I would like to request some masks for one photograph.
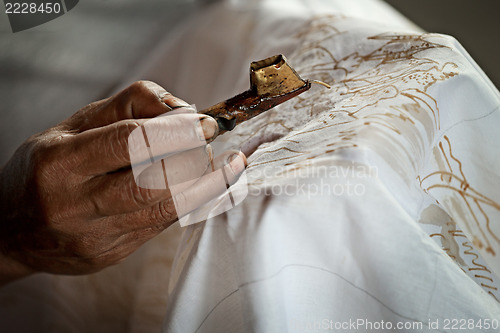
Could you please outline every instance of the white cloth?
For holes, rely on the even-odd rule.
[[[161,82],[167,89],[202,108],[249,88],[246,70],[250,60],[258,60],[283,51],[301,77],[322,80],[332,85],[331,91],[319,86],[220,137],[214,144],[218,149],[239,148],[256,151],[249,157],[248,178],[250,194],[243,203],[226,214],[186,229],[168,287],[171,293],[163,330],[170,332],[314,331],[319,323],[333,325],[353,321],[422,323],[422,331],[435,330],[434,321],[439,321],[438,331],[446,331],[446,319],[471,320],[500,320],[498,283],[500,242],[500,196],[499,157],[500,141],[495,133],[500,123],[500,94],[455,39],[444,35],[422,33],[381,2],[291,1],[264,0],[247,2],[234,1],[217,6],[197,17],[151,63],[144,77]],[[372,331],[364,326],[358,331]]]
[[[381,322],[421,324],[405,331],[435,330],[448,331],[445,320],[499,320],[498,290],[499,254],[499,162],[498,158],[499,93],[453,37],[424,33],[382,2],[374,0],[355,1],[297,0],[233,1],[209,8],[176,29],[176,37],[160,47],[133,79],[153,79],[180,97],[203,108],[248,89],[248,62],[283,52],[302,77],[322,80],[332,85],[331,91],[319,86],[220,137],[214,144],[216,152],[228,148],[258,149],[250,156],[247,174],[250,194],[240,206],[217,218],[185,229],[171,273],[172,248],[176,246],[178,227],[158,236],[121,264],[91,276],[75,277],[37,275],[0,289],[0,329],[7,331],[143,332],[156,331],[165,311],[164,330],[174,332],[265,332],[312,331],[362,319],[379,326]],[[362,325],[357,331],[375,331]]]

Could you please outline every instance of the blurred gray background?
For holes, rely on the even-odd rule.
[[[177,25],[197,9],[199,4],[210,0],[152,0],[144,1],[122,0],[83,0],[67,14],[36,28],[13,34],[4,11],[0,12],[0,165],[4,164],[18,146],[29,136],[56,124],[90,102],[107,96],[141,61],[141,57],[155,48],[155,42],[164,35],[175,31]],[[427,31],[445,33],[455,36],[465,47],[496,85],[500,88],[500,67],[496,64],[500,56],[499,42],[500,26],[498,16],[500,0],[386,0],[390,4]]]
[[[72,10],[59,18],[37,27],[16,33],[12,33],[7,17],[1,5],[0,21],[0,166],[4,164],[16,149],[27,137],[50,127],[65,119],[85,105],[108,96],[118,83],[126,78],[129,72],[133,71],[141,61],[141,56],[148,55],[162,35],[170,33],[195,7],[195,0],[83,0]]]
[[[500,0],[384,0],[404,15],[426,31],[448,34],[454,36],[464,47],[498,88],[500,88],[500,67],[498,63],[500,59]]]

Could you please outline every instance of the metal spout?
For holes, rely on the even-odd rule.
[[[260,61],[252,62],[250,66],[250,89],[225,101],[199,112],[213,117],[217,120],[219,127],[219,134],[232,130],[235,126],[264,112],[306,91],[311,87],[311,83],[307,80],[303,80],[288,63],[284,55],[280,54]]]

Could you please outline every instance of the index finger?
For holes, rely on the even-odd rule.
[[[71,152],[72,156],[68,159],[74,161],[73,166],[76,173],[88,175],[97,175],[114,171],[132,164],[136,166],[147,165],[154,163],[169,154],[202,146],[206,144],[206,139],[211,137],[217,132],[217,122],[209,116],[196,114],[176,114],[176,115],[161,117],[150,120],[125,120],[113,124],[74,135],[69,141],[72,146]]]
[[[164,88],[153,82],[149,81],[137,81],[114,96],[97,102],[92,103],[83,108],[63,123],[72,131],[83,132],[90,129],[106,126],[119,121],[129,119],[141,119],[152,118],[170,111],[175,108],[183,106],[189,106],[189,104],[167,92]]]
[[[233,184],[239,177],[245,168],[246,162],[244,155],[240,153],[236,158],[231,160],[221,168],[205,175],[201,177],[191,186],[181,192],[171,196],[172,192],[168,191],[168,197],[161,201],[156,200],[142,209],[133,211],[126,213],[107,217],[106,219],[108,226],[123,233],[136,230],[149,229],[153,228],[158,233],[169,226],[178,219],[200,207],[223,193],[227,190],[226,183]],[[142,190],[145,191],[159,191],[157,190]]]

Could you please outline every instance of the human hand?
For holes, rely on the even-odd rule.
[[[172,158],[170,169],[183,180],[186,173],[199,176],[197,182],[183,183],[174,192],[168,185],[157,188],[137,185],[130,167],[128,140],[130,134],[158,115],[188,104],[167,93],[162,87],[150,82],[137,82],[115,96],[90,104],[62,123],[48,130],[30,137],[17,151],[0,173],[0,263],[3,267],[0,277],[0,284],[38,271],[62,274],[88,274],[121,261],[143,244],[176,221],[179,208],[184,212],[190,212],[221,193],[214,185],[216,174],[213,169],[224,168],[230,183],[234,183],[245,167],[246,159],[242,153],[227,152],[214,160],[210,148],[199,138],[200,145],[191,145],[195,134],[209,140],[217,135],[217,122],[211,117],[187,112],[165,117],[151,123],[157,135],[150,138],[163,142],[161,154],[177,152]],[[181,125],[199,121],[202,131],[187,129]],[[155,168],[157,163],[143,173],[145,181],[151,180],[149,171]]]

